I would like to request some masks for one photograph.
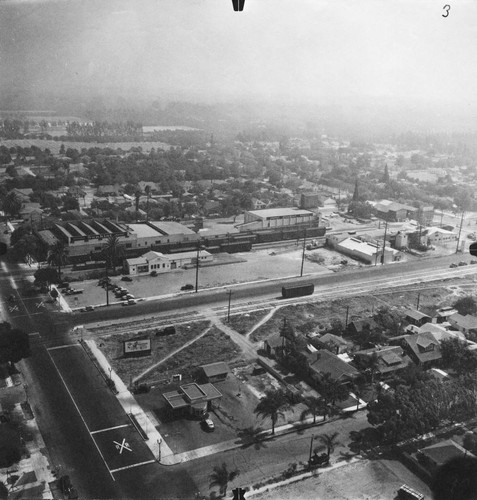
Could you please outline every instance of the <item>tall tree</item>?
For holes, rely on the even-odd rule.
[[[118,260],[118,259],[124,256],[124,247],[120,243],[119,238],[116,234],[112,234],[108,237],[105,248],[102,250],[106,260],[106,267],[112,267],[114,271]]]
[[[56,266],[58,270],[59,279],[61,279],[61,267],[67,264],[68,260],[68,250],[65,245],[62,241],[57,241],[50,249],[47,258],[47,263],[50,265]]]
[[[359,200],[359,194],[358,183],[358,179],[356,179],[355,184],[354,191],[352,199],[353,202],[358,202]]]
[[[313,417],[313,423],[316,424],[316,415],[322,415],[325,419],[328,411],[327,406],[325,402],[321,397],[308,396],[303,399],[303,403],[308,407],[303,410],[300,416],[301,421],[305,420],[310,413]]]
[[[18,362],[22,359],[30,356],[29,337],[24,331],[11,327],[10,323],[4,322],[0,324],[0,363],[8,363],[12,365]]]
[[[338,444],[340,444],[338,440],[339,432],[335,432],[331,434],[324,434],[319,436],[318,438],[327,449],[327,455],[329,461],[331,454],[335,449]]]
[[[214,466],[213,471],[209,476],[210,482],[209,487],[211,488],[218,485],[220,494],[224,497],[226,496],[228,485],[229,482],[234,480],[240,473],[240,471],[236,469],[231,471],[229,471],[225,462],[220,466]]]
[[[279,389],[273,389],[265,391],[265,396],[260,401],[254,411],[254,413],[263,418],[270,418],[272,423],[272,435],[275,435],[275,426],[279,417],[284,417],[284,411],[290,408],[289,400],[283,390]]]
[[[338,401],[345,401],[348,397],[348,391],[347,387],[337,380],[333,379],[330,373],[325,373],[322,378],[319,384],[319,391],[325,401],[327,405],[334,405]]]
[[[22,202],[20,196],[14,191],[10,191],[5,197],[3,201],[3,210],[7,216],[15,217],[20,211],[22,207]]]
[[[457,300],[452,306],[457,310],[459,314],[464,315],[471,315],[477,312],[477,303],[472,296],[466,296]]]

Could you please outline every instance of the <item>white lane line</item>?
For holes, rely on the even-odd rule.
[[[110,472],[113,473],[132,468],[153,463],[156,463],[156,460],[150,460],[148,461],[147,461],[130,465],[123,467],[111,470]]]
[[[40,336],[40,333],[38,332],[35,332],[27,334],[30,336],[36,336],[36,335]]]
[[[112,430],[132,426],[129,424],[124,424],[120,425],[108,428],[92,431],[91,430],[91,434],[101,433],[102,432],[106,432]]]
[[[65,345],[56,346],[48,348],[47,349],[48,351],[53,350],[66,348],[73,347],[77,347],[80,345],[76,344],[63,344]]]
[[[103,461],[107,469],[110,474],[113,481],[115,481],[114,477],[111,471],[108,466],[106,461],[99,447],[91,433],[72,395],[70,391],[53,358],[48,350],[46,350],[52,362],[68,393],[81,419],[87,430]]]

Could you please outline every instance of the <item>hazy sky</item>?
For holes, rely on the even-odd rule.
[[[233,11],[231,0],[0,0],[0,90],[29,89],[32,94],[47,89],[127,91],[163,96],[186,96],[208,101],[245,97],[277,99],[294,102],[309,100],[320,103],[343,97],[360,98],[365,97],[394,98],[400,101],[456,102],[477,108],[477,2],[464,0],[245,0],[245,10],[240,13]],[[448,18],[443,18],[443,6],[447,1],[451,7]]]

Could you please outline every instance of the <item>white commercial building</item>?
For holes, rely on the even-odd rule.
[[[171,254],[163,254],[159,252],[150,251],[140,257],[136,258],[126,259],[126,271],[131,275],[149,274],[154,271],[158,273],[165,273],[178,268],[197,263],[197,251],[182,252]],[[199,263],[213,262],[213,255],[205,250],[199,250]]]

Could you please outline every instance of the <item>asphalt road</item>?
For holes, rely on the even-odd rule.
[[[81,348],[67,333],[68,322],[60,319],[64,314],[49,314],[45,296],[23,297],[16,288],[15,275],[22,276],[23,272],[16,265],[3,261],[0,270],[1,307],[3,319],[30,334],[32,356],[19,363],[27,385],[27,395],[41,431],[53,466],[60,466],[61,473],[69,475],[81,498],[160,498],[191,497],[196,490],[195,485],[183,467],[167,468],[154,462],[151,452],[130,425],[125,413]],[[141,462],[152,462],[151,464],[112,472]],[[6,300],[12,294],[16,296],[14,304]]]

